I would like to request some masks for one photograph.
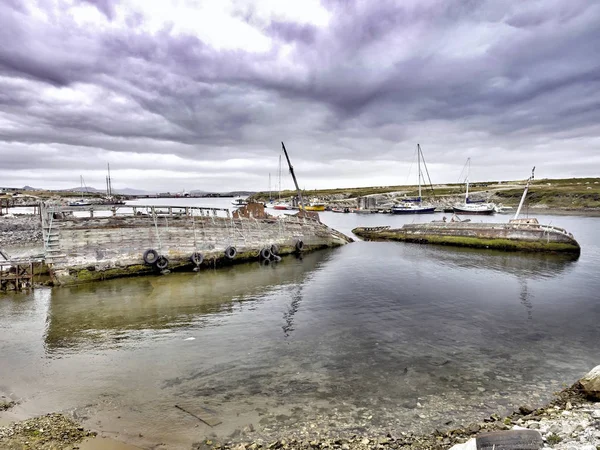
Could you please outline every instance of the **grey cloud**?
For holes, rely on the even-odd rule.
[[[316,38],[317,30],[315,26],[290,22],[277,21],[273,21],[268,28],[269,32],[287,42],[299,42],[308,45],[313,44]]]
[[[323,1],[332,14],[327,28],[279,20],[260,24],[254,9],[245,2],[238,3],[236,14],[274,39],[272,50],[262,53],[214,49],[193,35],[174,34],[169,24],[154,34],[140,32],[141,14],[127,11],[126,27],[82,28],[66,13],[47,23],[31,17],[18,1],[0,3],[0,41],[10,43],[0,47],[0,151],[12,151],[17,144],[23,155],[42,144],[68,155],[70,147],[100,155],[104,150],[123,154],[172,154],[191,161],[265,157],[277,153],[279,140],[291,140],[301,162],[347,159],[367,162],[375,158],[408,158],[417,139],[429,139],[428,160],[448,163],[472,152],[494,148],[499,161],[543,137],[554,148],[560,147],[563,139],[589,139],[585,152],[592,148],[600,117],[600,5],[585,1],[525,3],[516,0],[505,4],[470,0],[397,2]],[[91,102],[48,97],[40,93],[51,86],[90,94]],[[77,0],[91,3],[114,23],[115,3],[108,0]],[[287,64],[282,64],[279,53],[283,45],[293,46]],[[4,160],[3,167],[21,167],[14,158]],[[38,167],[51,166],[50,159],[36,158]]]
[[[80,0],[80,1],[94,5],[97,9],[101,12],[111,21],[114,17],[115,13],[114,6],[114,2],[111,0]]]

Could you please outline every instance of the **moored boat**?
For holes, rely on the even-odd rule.
[[[306,210],[307,211],[316,211],[318,212],[325,211],[325,204],[319,203],[311,203],[307,205],[306,205],[302,208],[302,206],[299,206],[299,209],[302,209]]]
[[[429,214],[435,212],[435,206],[431,205],[423,204],[421,193],[421,179],[423,176],[421,169],[422,152],[419,144],[417,144],[418,170],[418,198],[405,199],[400,203],[392,206],[390,212],[393,214]],[[423,164],[425,165],[424,157],[423,159]]]
[[[273,209],[278,210],[294,210],[298,208],[296,208],[290,204],[286,202],[276,202],[272,207]]]
[[[76,206],[74,207],[81,206],[91,206],[91,203],[82,199],[83,200],[80,200],[72,202],[69,203],[69,206]]]
[[[489,203],[474,203],[470,204],[466,203],[465,204],[452,206],[453,212],[457,214],[466,214],[487,215],[491,215],[495,213],[496,209],[494,205]]]
[[[452,211],[457,214],[491,215],[497,212],[497,207],[494,203],[489,203],[484,200],[474,200],[469,197],[469,187],[470,165],[470,158],[468,158],[465,165],[467,168],[467,174],[465,180],[466,185],[465,202],[453,205]]]
[[[248,203],[246,199],[241,197],[238,197],[231,201],[231,203],[232,205],[238,207],[246,206]]]
[[[422,205],[420,202],[414,202],[416,203],[406,201],[399,204],[395,205],[391,208],[391,214],[427,214],[435,212],[435,206]]]

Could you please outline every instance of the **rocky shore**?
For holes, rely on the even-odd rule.
[[[12,247],[33,244],[40,244],[42,241],[42,229],[39,215],[6,215],[0,217],[0,248]]]
[[[0,447],[4,450],[55,450],[78,449],[77,444],[81,442],[87,437],[96,436],[95,432],[87,431],[71,419],[61,414],[50,414],[43,416],[23,421],[14,423],[6,427],[0,427]]]
[[[250,442],[218,442],[208,439],[193,445],[192,450],[342,450],[393,449],[414,450],[418,449],[433,450],[476,450],[475,439],[485,433],[510,430],[535,430],[539,435],[541,444],[539,448],[563,450],[600,450],[600,365],[576,383],[557,394],[554,400],[544,407],[534,409],[524,405],[505,418],[494,414],[480,422],[459,428],[433,431],[427,434],[418,434],[402,432],[398,435],[387,434],[383,436],[356,435],[345,437],[332,437],[324,424],[319,437],[310,440],[287,437],[268,442],[261,440]],[[85,438],[97,434],[86,430],[71,419],[61,414],[51,414],[15,423],[0,429],[0,448],[10,450],[22,449],[61,450],[80,448],[76,445]],[[500,450],[508,447],[496,447]]]
[[[417,449],[432,450],[476,450],[475,437],[486,433],[510,430],[535,430],[540,433],[544,448],[563,450],[600,450],[600,366],[597,366],[586,376],[569,388],[557,394],[555,399],[545,407],[534,409],[524,405],[510,415],[503,417],[494,414],[478,423],[473,423],[465,427],[445,430],[435,430],[429,434],[416,434],[402,432],[398,435],[375,436],[357,435],[345,438],[327,437],[327,430],[323,430],[324,438],[308,440],[291,438],[268,442],[258,440],[253,442],[237,443],[232,442],[218,443],[208,440],[194,445],[194,450],[316,450],[323,449],[334,450],[400,449],[409,450]]]

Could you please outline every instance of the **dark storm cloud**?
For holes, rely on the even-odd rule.
[[[429,160],[449,163],[472,152],[494,148],[499,164],[507,160],[509,152],[544,142],[539,154],[560,148],[563,139],[586,139],[585,151],[593,150],[600,117],[600,4],[583,0],[540,2],[486,2],[471,0],[396,2],[322,1],[331,16],[326,27],[274,17],[267,21],[259,14],[261,5],[244,2],[232,13],[271,39],[271,48],[265,51],[216,48],[189,32],[174,31],[177,24],[167,22],[152,33],[146,29],[144,12],[131,9],[127,1],[73,0],[73,5],[93,5],[112,25],[99,27],[87,25],[65,10],[53,10],[45,1],[34,4],[50,18],[43,21],[33,8],[12,0],[0,3],[0,41],[8,45],[0,45],[0,153],[10,153],[0,170],[16,167],[15,148],[21,156],[41,145],[66,154],[69,146],[94,152],[94,162],[104,150],[124,154],[170,154],[190,160],[225,160],[229,158],[262,158],[277,151],[280,139],[292,139],[301,161],[345,159],[364,162],[374,158],[397,158],[399,144],[410,156],[416,140],[429,139]],[[40,167],[49,164],[48,152],[36,160]],[[469,150],[453,153],[451,145]]]
[[[292,23],[294,22],[272,21],[268,29],[269,33],[287,42],[300,42],[307,45],[314,43],[316,37],[317,31],[316,27],[311,25]]]
[[[111,0],[79,0],[81,1],[93,5],[101,12],[111,21],[114,17],[115,13],[114,6],[114,2]]]

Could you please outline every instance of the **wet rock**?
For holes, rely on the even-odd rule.
[[[533,413],[534,411],[534,409],[526,405],[523,405],[519,407],[519,413],[522,415],[529,415]]]
[[[16,405],[17,404],[13,401],[8,401],[0,400],[0,411],[4,411],[9,409]]]
[[[593,399],[600,400],[600,365],[595,367],[579,381],[583,392],[586,396]]]
[[[469,432],[474,433],[478,432],[481,428],[478,424],[471,424],[468,429]]]
[[[93,436],[97,433],[86,431],[72,420],[60,414],[49,414],[49,415],[38,417],[24,421],[14,423],[6,427],[0,428],[0,448],[5,449],[24,449],[34,448],[40,450],[61,450],[72,449],[74,445],[80,442],[87,437]]]

